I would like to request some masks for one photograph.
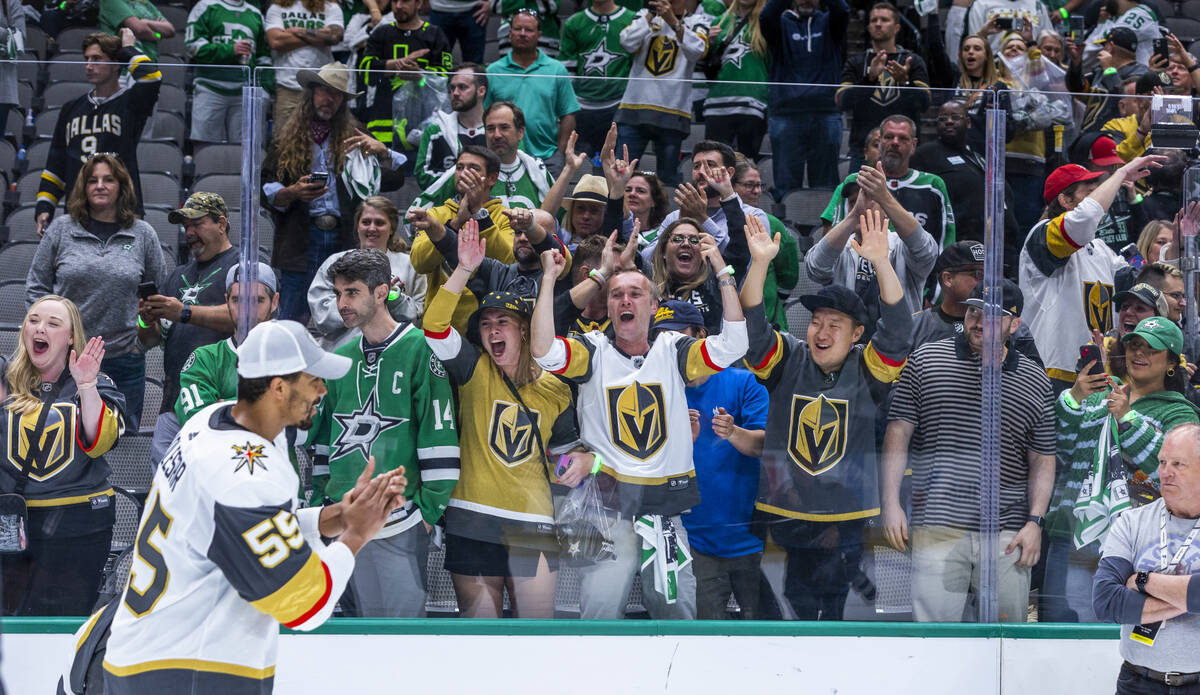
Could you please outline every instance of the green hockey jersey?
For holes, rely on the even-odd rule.
[[[196,413],[207,406],[220,401],[234,399],[237,395],[237,355],[232,339],[227,339],[197,348],[185,362],[180,375],[180,391],[173,408],[181,426]]]
[[[620,46],[619,33],[635,19],[636,13],[619,5],[611,14],[599,15],[589,9],[574,14],[564,23],[560,46],[559,60],[567,67],[568,71],[583,78],[572,82],[582,109],[601,109],[614,107],[620,102],[630,71],[632,56]]]
[[[717,39],[710,44],[710,48],[723,44],[722,63],[717,80],[712,82],[704,106],[706,116],[748,116],[760,118],[766,118],[768,70],[767,56],[756,53],[752,48],[752,28],[747,22],[735,38],[730,39],[730,34],[741,20],[731,13],[720,16],[719,24],[721,31]]]
[[[270,49],[266,41],[263,16],[258,8],[244,0],[200,0],[189,13],[186,34],[186,44],[189,57],[195,65],[194,84],[218,93],[231,96],[238,94],[247,81],[250,71],[234,53],[234,42],[249,39],[253,45],[253,67],[271,67]],[[273,85],[273,76],[269,69],[257,72],[260,79]]]
[[[403,532],[422,520],[434,525],[443,514],[459,475],[459,442],[452,389],[443,366],[427,346],[422,331],[409,324],[400,324],[389,338],[379,345],[367,344],[361,335],[335,352],[352,360],[351,370],[339,380],[327,380],[328,393],[321,402],[307,441],[316,448],[311,505],[327,497],[336,501],[352,488],[370,456],[374,456],[376,475],[403,467],[407,479],[406,506],[390,515],[379,537],[388,537]]]
[[[518,150],[516,161],[510,164],[501,164],[500,175],[490,192],[492,197],[500,199],[504,208],[538,209],[554,183],[554,179],[545,166],[543,161]],[[428,209],[458,195],[455,189],[454,169],[452,168],[443,173],[435,182],[424,190],[414,203],[415,206]]]

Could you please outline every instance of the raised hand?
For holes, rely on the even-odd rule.
[[[716,190],[721,200],[725,200],[733,196],[733,191],[732,182],[726,167],[720,167],[713,169],[709,164],[705,163],[702,167],[703,174],[706,182]]]
[[[860,200],[863,194],[874,201],[881,204],[892,196],[888,186],[888,179],[883,170],[881,162],[877,162],[876,167],[863,166],[860,170],[856,180],[860,189]]]
[[[572,130],[567,141],[564,152],[564,168],[576,171],[586,163],[589,158],[587,152],[576,153],[575,148],[577,141],[577,132]]]
[[[478,229],[478,221],[473,218],[465,223],[458,236],[458,258],[459,266],[472,273],[479,267],[486,255],[486,239],[480,237]]]
[[[529,232],[532,228],[534,224],[534,217],[532,211],[524,208],[507,208],[501,211],[510,221],[510,225],[514,232],[518,231]]]
[[[566,259],[558,249],[550,249],[542,252],[541,257],[544,277],[555,278],[559,277],[566,266]]]
[[[1083,366],[1077,375],[1076,379],[1070,390],[1070,395],[1081,405],[1090,395],[1104,390],[1109,385],[1109,376],[1104,371],[1104,365],[1100,364],[1100,371],[1092,375],[1091,370],[1098,363],[1093,359]]]
[[[680,216],[691,218],[698,221],[702,221],[708,217],[707,210],[707,196],[703,190],[690,183],[682,183],[676,189],[674,196],[675,201],[680,209]]]
[[[877,266],[889,262],[888,227],[888,221],[879,210],[869,210],[859,217],[859,223],[862,242],[851,238],[850,243],[852,248],[861,256]]]
[[[619,270],[636,270],[636,256],[639,246],[641,230],[641,224],[639,219],[635,218],[630,236],[625,246],[622,250],[619,259]]]
[[[701,232],[700,251],[701,255],[710,263],[713,272],[718,272],[723,269],[727,265],[722,257],[716,240],[709,234]]]
[[[772,236],[767,229],[756,215],[746,215],[745,235],[752,259],[757,262],[768,263],[775,258],[779,250],[781,241],[779,234]]]
[[[77,355],[73,348],[70,353],[68,360],[68,368],[73,379],[78,387],[83,386],[94,385],[105,353],[103,337],[95,336],[89,340],[81,354]]]
[[[1119,170],[1126,181],[1137,181],[1146,176],[1154,169],[1160,168],[1167,159],[1167,157],[1160,155],[1146,155],[1132,160],[1126,164]]]
[[[417,207],[412,207],[405,213],[405,221],[412,227],[420,231],[428,231],[433,223],[433,219],[428,215],[428,210]]]
[[[898,85],[907,85],[909,73],[912,57],[906,59],[904,65],[896,61],[889,60],[886,65],[886,69]]]
[[[618,235],[618,233],[615,229],[609,236],[602,251],[600,267],[598,271],[607,278],[612,274],[616,257],[615,246]]]
[[[605,141],[601,149],[601,161],[603,174],[609,186],[610,198],[615,193],[623,192],[625,187],[636,169],[637,160],[629,161],[628,146],[622,144],[622,157],[618,159],[615,155],[615,146],[617,139],[617,127],[614,122],[607,133]]]
[[[384,157],[387,153],[387,148],[385,144],[368,134],[367,134],[356,128],[354,135],[346,139],[344,143],[348,151],[357,148],[361,150],[364,155],[373,155],[377,157]]]
[[[1131,398],[1128,385],[1113,389],[1107,398],[1107,407],[1109,411],[1118,421],[1129,412],[1130,408]]]
[[[887,66],[887,53],[882,51],[874,54],[868,69],[868,77],[870,81],[875,82]]]

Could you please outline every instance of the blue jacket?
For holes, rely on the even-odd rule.
[[[768,112],[773,116],[778,116],[837,111],[834,96],[844,58],[845,39],[849,17],[849,7],[845,0],[824,0],[824,8],[803,19],[791,7],[791,0],[768,0],[760,15],[760,25],[771,52],[770,82],[783,84],[771,84],[768,93]],[[832,85],[826,88],[814,85]]]

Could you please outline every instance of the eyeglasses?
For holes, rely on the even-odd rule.
[[[1162,294],[1178,302],[1180,302],[1184,300],[1187,295],[1183,292],[1168,292]]]
[[[960,269],[952,271],[957,274],[964,274],[971,275],[976,281],[982,281],[984,276],[984,271],[981,269]]]
[[[678,245],[689,244],[693,246],[699,246],[701,242],[701,237],[697,235],[672,234],[670,238],[670,242]]]
[[[740,181],[738,182],[734,182],[734,186],[735,185],[741,186],[749,190],[754,191],[758,191],[763,189],[763,184],[760,182],[750,182]]]

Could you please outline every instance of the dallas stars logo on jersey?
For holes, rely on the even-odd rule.
[[[357,452],[365,459],[370,456],[370,447],[381,433],[408,422],[408,418],[387,416],[378,411],[377,390],[372,389],[367,399],[360,408],[348,414],[333,413],[333,419],[343,429],[332,444],[331,458],[336,459]]]
[[[1105,333],[1112,329],[1113,318],[1112,313],[1113,285],[1094,281],[1084,281],[1083,288],[1085,315],[1089,330],[1095,330]]]
[[[849,414],[848,401],[843,399],[827,399],[823,394],[815,398],[795,394],[792,401],[788,444],[788,454],[801,469],[814,476],[829,470],[842,460],[846,449],[846,428]]]
[[[745,40],[743,34],[739,33],[727,46],[722,56],[723,62],[732,64],[739,69],[742,67],[742,60],[750,51],[750,46]]]
[[[606,390],[608,404],[611,441],[623,452],[638,459],[645,460],[656,454],[663,446],[667,439],[663,389],[660,383],[643,384],[636,381],[626,386],[611,387]]]
[[[602,76],[606,76],[609,65],[621,57],[619,54],[609,51],[604,43],[599,43],[593,51],[586,53],[583,69],[583,74],[587,75]]]
[[[19,470],[23,470],[32,480],[45,481],[60,473],[74,458],[76,407],[73,403],[55,403],[24,415],[7,411],[8,461]],[[38,421],[44,413],[44,421]]]
[[[536,411],[530,411],[535,421],[531,423],[524,410],[518,404],[497,400],[493,404],[489,425],[488,441],[490,450],[505,467],[514,467],[528,460],[535,450],[534,440],[540,420],[540,414]]]

